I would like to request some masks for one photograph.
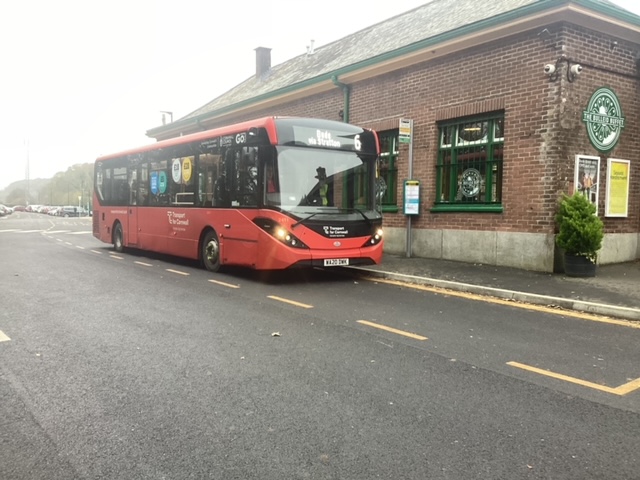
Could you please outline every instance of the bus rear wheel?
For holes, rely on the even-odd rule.
[[[123,234],[123,230],[121,224],[117,223],[114,228],[113,233],[113,240],[114,250],[119,253],[123,253],[124,249]]]
[[[220,268],[220,247],[216,232],[209,230],[204,236],[201,247],[201,263],[208,271],[217,272]]]

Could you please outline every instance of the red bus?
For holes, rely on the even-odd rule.
[[[340,122],[316,119],[284,117],[269,117],[161,141],[139,148],[101,157],[95,161],[93,235],[101,241],[112,244],[118,253],[129,247],[199,260],[207,270],[216,271],[223,265],[238,265],[260,270],[371,264],[379,263],[382,256],[382,217],[380,211],[376,174],[379,145],[376,132]]]

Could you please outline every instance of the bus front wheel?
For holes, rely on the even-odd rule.
[[[119,253],[121,253],[124,251],[123,230],[121,224],[117,223],[113,231],[113,240],[114,250]]]
[[[213,231],[208,231],[203,238],[201,249],[201,260],[203,265],[208,271],[217,272],[220,267],[220,245],[216,233]]]

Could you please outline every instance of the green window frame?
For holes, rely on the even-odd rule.
[[[504,135],[504,112],[488,116],[459,119],[439,124],[439,144],[436,181],[436,200],[432,211],[465,211],[502,212],[503,155]]]
[[[385,192],[381,199],[382,211],[387,212],[394,213],[398,211],[397,200],[397,179],[398,175],[397,168],[397,161],[399,153],[398,147],[399,143],[399,129],[378,132],[380,144],[379,171],[380,179],[381,177],[386,185]]]

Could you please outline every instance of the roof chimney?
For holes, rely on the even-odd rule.
[[[310,42],[310,45],[307,46],[307,55],[313,55],[314,53],[314,42],[313,38]]]
[[[256,53],[256,78],[259,79],[263,77],[271,68],[271,54],[270,56],[271,49],[264,47],[259,47],[255,49]]]

